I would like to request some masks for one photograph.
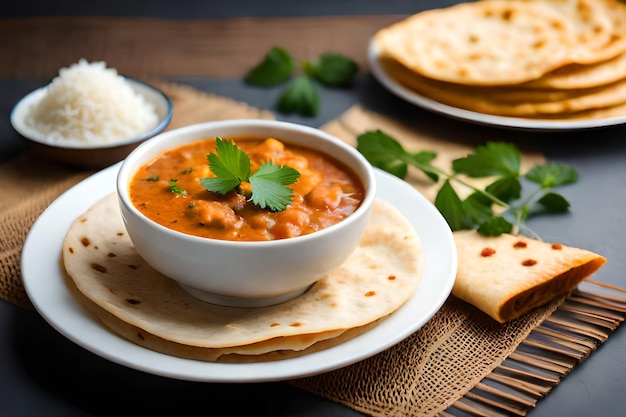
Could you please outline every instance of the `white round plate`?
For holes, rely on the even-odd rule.
[[[72,222],[102,197],[115,191],[115,180],[120,164],[116,164],[86,179],[63,194],[45,210],[32,227],[24,244],[21,265],[24,285],[32,303],[47,322],[67,338],[86,349],[113,362],[149,373],[178,379],[209,382],[254,382],[283,380],[309,376],[339,368],[357,362],[384,350],[406,338],[426,323],[440,308],[450,294],[455,279],[457,264],[456,249],[451,231],[438,210],[409,184],[377,169],[378,197],[394,205],[411,222],[423,245],[424,267],[422,280],[414,296],[398,310],[372,330],[337,346],[296,358],[269,362],[238,364],[204,362],[173,357],[138,346],[111,332],[83,310],[67,288],[60,258],[63,240]]]
[[[378,58],[380,51],[372,38],[368,50],[368,63],[374,77],[388,90],[399,97],[411,103],[428,110],[457,119],[484,125],[518,129],[544,131],[563,131],[613,126],[626,123],[626,116],[583,120],[559,121],[526,119],[500,116],[486,114],[463,109],[448,105],[419,94],[401,85],[388,75],[381,65]]]

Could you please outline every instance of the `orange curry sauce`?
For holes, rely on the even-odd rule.
[[[250,157],[252,174],[263,163],[271,160],[274,164],[291,166],[301,174],[297,182],[289,186],[294,192],[292,202],[284,211],[276,212],[259,208],[234,191],[222,195],[206,190],[200,183],[199,178],[215,176],[210,170],[207,158],[208,154],[215,151],[215,139],[205,139],[175,148],[160,155],[139,169],[129,186],[132,203],[149,218],[166,227],[192,235],[225,240],[248,241],[276,240],[308,234],[339,222],[357,209],[364,197],[364,187],[352,171],[328,155],[303,147],[285,144],[274,138],[245,137],[222,138],[232,140]],[[185,191],[186,195],[170,191],[170,180],[177,180],[176,187]]]

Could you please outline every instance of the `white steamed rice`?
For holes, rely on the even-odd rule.
[[[60,69],[59,74],[46,89],[44,97],[31,108],[25,122],[27,126],[38,131],[51,143],[79,143],[89,146],[111,144],[136,137],[148,132],[158,124],[158,117],[153,106],[131,88],[124,78],[114,68],[107,68],[105,62],[97,62],[89,63],[82,58],[78,63],[73,64],[67,68]]]

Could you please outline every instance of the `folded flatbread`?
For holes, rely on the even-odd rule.
[[[573,290],[578,284],[606,263],[606,259],[602,256],[587,250],[531,239],[527,237],[504,234],[497,237],[486,237],[473,230],[463,230],[453,232],[458,254],[458,272],[452,292],[453,295],[472,304],[499,322],[503,323],[516,318],[531,310]]]
[[[237,361],[264,360],[268,355],[277,358],[286,357],[285,352],[301,352],[320,342],[332,339],[340,341],[358,334],[395,311],[409,299],[417,289],[422,273],[422,259],[420,241],[412,227],[397,210],[385,202],[376,201],[370,223],[358,247],[341,267],[315,284],[303,295],[279,305],[259,308],[233,308],[206,303],[188,294],[174,281],[152,269],[135,251],[125,229],[120,213],[116,195],[111,194],[94,205],[71,225],[64,242],[63,260],[69,284],[85,307],[116,333],[142,346],[168,354],[210,361]]]

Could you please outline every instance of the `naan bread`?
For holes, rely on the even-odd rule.
[[[545,118],[557,119],[562,117],[567,119],[569,114],[617,106],[626,103],[626,77],[610,85],[580,90],[532,90],[516,87],[475,87],[455,85],[426,78],[412,72],[397,61],[381,58],[380,64],[390,76],[405,87],[418,93],[442,103],[467,110],[502,116],[540,119]]]
[[[151,268],[135,251],[125,230],[115,194],[111,194],[97,203],[73,223],[66,236],[63,247],[63,262],[70,281],[94,314],[115,331],[139,344],[164,353],[186,355],[207,360],[217,360],[226,355],[260,355],[280,351],[299,351],[325,340],[344,335],[352,336],[395,311],[411,297],[417,289],[422,273],[422,259],[420,242],[412,227],[397,210],[385,202],[376,201],[370,223],[358,247],[342,267],[315,284],[300,297],[275,306],[249,309],[219,306],[198,300],[180,288],[178,284]]]
[[[548,5],[541,2],[486,0],[478,2],[463,3],[445,8],[428,10],[411,16],[377,32],[374,39],[382,55],[396,60],[414,72],[433,79],[470,85],[496,85],[520,83],[538,78],[550,71],[570,62],[576,31],[574,24],[564,15]]]
[[[611,57],[617,51],[613,50],[614,33],[619,30],[615,25],[616,21],[611,17],[609,8],[604,6],[601,0],[518,0],[527,3],[542,3],[552,8],[572,23],[573,31],[572,35],[573,47],[569,52],[568,63],[591,64]]]
[[[606,263],[606,259],[602,256],[587,250],[539,241],[525,237],[506,234],[495,237],[486,237],[473,230],[461,230],[453,233],[458,255],[458,272],[452,292],[453,295],[475,306],[499,322],[503,323],[516,318],[533,309],[571,291],[584,279],[595,272]]]
[[[617,0],[483,0],[419,13],[377,32],[373,40],[378,48],[380,64],[388,75],[406,88],[431,99],[458,108],[491,115],[541,120],[579,120],[626,116],[622,109],[626,102],[626,4]]]
[[[605,86],[621,80],[626,77],[626,53],[622,53],[614,58],[594,64],[585,65],[581,64],[571,64],[560,68],[536,80],[531,81],[520,86],[524,88],[530,88],[560,90],[567,90],[586,89],[601,86]]]

